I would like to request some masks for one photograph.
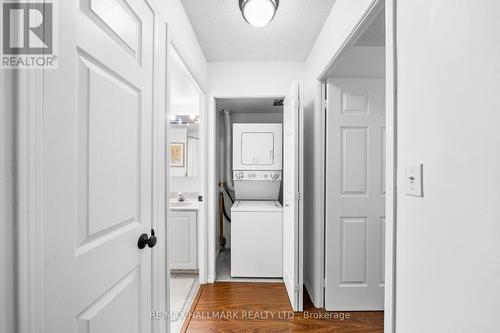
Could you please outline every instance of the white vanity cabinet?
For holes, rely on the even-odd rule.
[[[171,254],[171,269],[177,270],[184,269],[192,270],[197,269],[197,215],[196,211],[180,210],[173,210],[171,213],[171,248],[170,246]]]

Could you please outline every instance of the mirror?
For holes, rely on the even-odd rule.
[[[199,146],[200,142],[199,133],[199,123],[193,123],[179,124],[177,122],[171,125],[170,144],[170,157],[171,177],[189,177],[194,178],[199,177]]]

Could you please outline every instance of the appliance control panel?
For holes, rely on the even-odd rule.
[[[282,171],[258,171],[255,170],[251,171],[233,171],[233,181],[244,181],[253,180],[258,181],[256,180],[263,181],[281,181],[282,177]]]

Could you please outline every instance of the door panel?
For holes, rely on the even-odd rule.
[[[300,85],[296,81],[292,86],[284,101],[283,138],[283,156],[284,160],[283,169],[283,199],[284,203],[283,216],[283,279],[294,311],[302,311],[303,305],[303,252],[303,201],[300,194],[303,190],[303,112],[300,100]]]
[[[368,160],[368,127],[341,127],[341,159],[342,163],[341,167],[342,187],[342,195],[366,195],[367,187],[367,172],[368,168],[367,164]]]
[[[171,262],[170,269],[197,269],[197,213],[194,211],[171,211],[171,240],[170,244],[171,258]]]
[[[332,311],[383,310],[384,277],[385,193],[385,114],[383,106],[384,81],[371,79],[329,79],[328,84],[326,194],[326,269],[325,308]]]
[[[367,252],[366,246],[367,218],[352,218],[341,218],[341,230],[342,228],[341,241],[342,246],[341,253],[342,257],[341,268],[341,284],[358,283],[366,283],[366,276]]]
[[[120,0],[98,1],[59,1],[59,69],[44,71],[43,139],[42,143],[44,249],[44,320],[46,332],[82,332],[151,332],[150,314],[152,301],[152,248],[137,249],[137,240],[142,233],[150,233],[153,224],[152,207],[152,138],[154,65],[154,13],[145,0]]]
[[[140,177],[138,173],[141,161],[139,156],[140,146],[139,141],[141,130],[139,126],[140,122],[141,109],[139,103],[139,90],[133,88],[79,55],[79,97],[77,130],[78,136],[77,158],[81,170],[78,180],[81,195],[79,199],[79,210],[82,215],[79,222],[82,242],[86,243],[98,233],[105,235],[112,230],[141,220],[138,215],[140,208]]]
[[[93,303],[81,313],[77,317],[77,333],[106,333],[118,331],[119,332],[140,332],[140,327],[139,325],[141,321],[138,295],[140,295],[139,273],[137,268],[128,274],[109,290],[102,294],[100,298]]]

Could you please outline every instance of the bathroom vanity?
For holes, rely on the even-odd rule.
[[[171,204],[171,245],[170,249],[171,257],[171,264],[170,268],[174,270],[194,270],[198,269],[197,262],[197,214],[199,207],[199,202],[187,201],[182,202],[172,201]]]

